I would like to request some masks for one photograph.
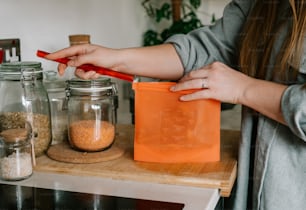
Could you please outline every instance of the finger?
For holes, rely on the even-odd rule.
[[[100,76],[102,76],[94,71],[88,71],[87,73],[86,71],[85,77],[86,75],[86,79],[96,79],[100,77]]]
[[[95,74],[90,78],[93,79],[99,79],[97,78],[101,77],[101,75],[95,72]]]
[[[200,90],[195,92],[191,94],[187,94],[180,97],[180,100],[183,101],[190,101],[204,99],[211,99],[211,94],[210,96],[211,90],[207,89],[203,89],[205,90]]]
[[[68,63],[67,63],[69,66],[76,67],[80,66],[84,64],[88,64],[91,63],[92,57],[91,53],[85,53],[87,54],[83,54],[76,56],[71,57]]]
[[[202,89],[206,89],[209,88],[208,79],[207,78],[203,78],[202,80],[201,78],[201,87]]]
[[[209,76],[210,68],[211,67],[207,66],[202,68],[201,69],[192,71],[187,74],[180,79],[180,82],[185,82],[183,81],[191,80],[199,78],[205,78]]]
[[[75,75],[80,78],[85,79],[85,71],[81,69],[76,69],[75,71]]]
[[[56,59],[70,57],[77,55],[78,55],[83,51],[84,47],[84,45],[73,45],[75,46],[68,47],[57,51],[49,54],[44,57],[47,59],[53,60]]]
[[[201,89],[205,88],[205,89],[209,87],[208,80],[207,78],[200,78],[198,79],[188,80],[181,82],[181,81],[170,88],[170,90],[174,92],[178,91],[194,89]]]
[[[96,73],[95,71],[88,71],[84,73],[84,79],[92,79]]]
[[[58,68],[59,75],[63,76],[67,67],[67,65],[65,64],[60,64],[59,63]]]
[[[76,69],[75,74],[78,77],[84,79],[97,79],[100,75],[94,71],[89,71],[85,72],[84,70],[80,69]]]

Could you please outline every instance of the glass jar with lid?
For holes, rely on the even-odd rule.
[[[77,150],[91,152],[101,151],[111,147],[115,137],[115,99],[117,95],[117,88],[115,83],[111,82],[110,78],[104,77],[100,77],[99,79],[93,80],[72,79],[67,81],[67,88],[66,92],[68,107],[68,137],[71,147]]]
[[[34,62],[27,61],[21,62],[3,63],[0,67],[0,94],[2,98],[0,102],[0,133],[4,130],[15,128],[24,128],[27,123],[31,124],[32,132],[31,137],[34,145],[35,155],[37,157],[45,153],[49,147],[51,142],[51,126],[49,100],[46,91],[43,85],[43,74],[41,64],[40,62]]]
[[[68,121],[67,108],[64,107],[66,96],[66,81],[62,79],[61,79],[57,76],[57,72],[52,70],[49,70],[44,72],[44,78],[43,83],[45,87],[48,94],[50,106],[51,117],[52,137],[52,141],[51,143],[52,145],[68,141],[68,125],[67,127]]]
[[[29,139],[29,135],[27,129],[23,128],[19,128],[15,129],[9,129],[1,132],[1,137],[2,137],[0,145],[0,178],[4,180],[15,181],[25,179],[32,175],[33,171],[32,162],[32,154],[31,150],[32,148]]]

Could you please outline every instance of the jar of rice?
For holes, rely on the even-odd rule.
[[[33,172],[32,161],[32,148],[29,139],[29,135],[27,130],[23,128],[19,128],[15,129],[9,129],[4,131],[0,133],[1,138],[0,143],[0,178],[4,180],[11,181],[23,180],[31,176]]]
[[[110,78],[106,77],[100,77],[99,79],[93,80],[85,80],[74,78],[67,81],[66,93],[68,109],[68,139],[71,147],[77,150],[91,152],[101,151],[110,148],[115,138],[115,99],[117,95],[117,89],[115,83],[111,82]]]

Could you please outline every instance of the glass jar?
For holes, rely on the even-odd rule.
[[[48,94],[51,114],[52,137],[52,141],[51,143],[52,145],[68,141],[68,115],[67,110],[64,106],[66,95],[65,88],[66,90],[66,81],[62,80],[57,77],[57,72],[52,70],[44,72],[44,78],[43,83],[45,87]]]
[[[32,163],[32,159],[31,144],[29,140],[29,136],[27,130],[23,128],[17,129],[9,129],[1,132],[2,140],[1,139],[0,150],[1,150],[0,154],[0,178],[4,180],[15,181],[25,179],[32,175],[33,171]]]
[[[42,81],[44,79],[40,62],[13,62],[11,63],[3,63],[0,67],[0,94],[2,98],[0,102],[0,132],[7,129],[18,128],[24,128],[27,123],[31,124],[32,132],[31,136],[34,143],[35,157],[40,156],[46,152],[51,142],[51,129],[50,110],[48,97]]]
[[[68,137],[71,147],[77,150],[90,152],[101,151],[111,147],[115,136],[115,98],[117,95],[117,87],[108,77],[100,77],[99,79],[93,80],[72,79],[67,81],[67,88],[66,92],[68,103]]]

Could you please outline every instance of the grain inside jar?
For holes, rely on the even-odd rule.
[[[32,114],[24,112],[3,112],[5,113],[0,113],[0,132],[7,129],[18,128],[24,128],[26,123],[27,122],[31,121],[33,131],[34,145],[35,156],[38,157],[44,154],[47,150],[48,149],[51,142],[51,124],[50,119],[47,115],[39,114]]]
[[[32,158],[31,153],[32,155],[31,145],[29,141],[29,134],[27,129],[19,128],[15,129],[8,129],[0,133],[0,135],[4,140],[0,140],[1,147],[0,145],[0,178],[4,180],[10,181],[14,181],[21,180],[25,179],[32,175],[33,171],[32,162]]]
[[[69,139],[71,146],[79,150],[86,151],[100,151],[106,149],[111,146],[114,140],[115,133],[115,129],[114,125],[106,121],[86,120],[81,120],[73,122],[69,125]]]

